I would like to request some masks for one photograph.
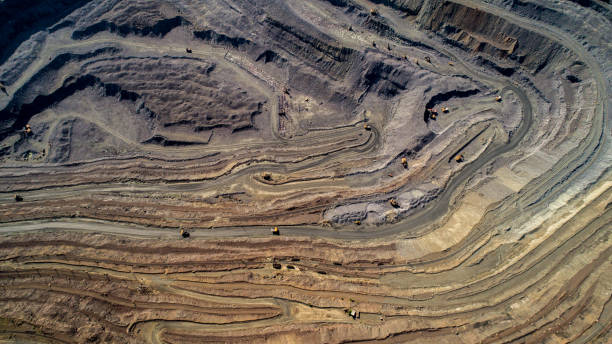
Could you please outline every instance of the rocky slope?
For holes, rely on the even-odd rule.
[[[85,342],[150,343],[246,342],[287,343],[411,342],[420,343],[608,343],[612,336],[610,216],[612,198],[609,96],[612,86],[610,3],[598,1],[346,0],[214,0],[49,2],[4,0],[0,5],[5,31],[0,62],[0,289],[0,342],[81,343]],[[280,226],[281,237],[268,237],[273,226]]]

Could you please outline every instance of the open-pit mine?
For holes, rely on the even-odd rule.
[[[612,133],[610,128],[612,97],[612,4],[604,0],[0,0],[0,343],[423,343],[612,343]]]

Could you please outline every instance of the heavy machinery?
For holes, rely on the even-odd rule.
[[[188,48],[186,48],[186,53],[192,53],[192,49]]]
[[[441,109],[443,113],[447,113],[449,112],[449,108],[447,107],[442,107]]]
[[[502,97],[499,95],[495,97],[495,101],[500,102],[502,101]]]
[[[427,109],[427,113],[429,114],[429,118],[435,120],[437,117],[438,113],[436,109],[434,108],[430,108],[432,109]]]
[[[181,228],[180,233],[181,237],[184,238],[188,238],[190,237],[190,233],[182,229]]]
[[[365,130],[369,130],[367,131],[371,130],[371,126],[367,124],[363,124],[365,125],[363,126]]]
[[[278,227],[274,227],[272,230],[272,235],[280,235],[280,231],[279,231]]]
[[[408,166],[407,159],[406,157],[402,157],[401,162],[404,168],[407,168]]]
[[[374,16],[378,15],[378,13],[377,9],[373,8],[370,9],[370,13],[373,17]]]
[[[16,194],[15,196],[14,194],[14,198],[16,202],[20,202],[23,201],[23,197],[20,195]]]
[[[354,319],[360,318],[360,312],[356,310],[348,308],[344,310],[348,315]]]
[[[429,63],[431,63],[431,60],[429,56],[425,56],[425,61]]]
[[[32,133],[31,126],[28,124],[26,124],[25,127],[24,132],[28,135]]]
[[[391,206],[395,208],[399,207],[399,203],[394,199],[390,199],[389,202]]]
[[[458,163],[460,163],[464,161],[464,157],[463,154],[459,154],[455,156],[454,160]]]

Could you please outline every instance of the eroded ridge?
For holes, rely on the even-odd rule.
[[[12,14],[4,23],[6,51],[0,55],[0,289],[0,341],[65,343],[100,342],[135,343],[269,342],[324,343],[374,342],[397,343],[606,343],[612,340],[611,154],[609,118],[611,6],[606,2],[517,2],[456,0],[374,1],[354,0],[280,1],[121,1],[103,0],[22,4],[8,0],[0,3],[0,15]],[[37,14],[54,13],[38,23],[24,19]]]

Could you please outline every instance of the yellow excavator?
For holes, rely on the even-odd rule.
[[[431,119],[435,120],[437,117],[438,113],[436,109],[434,108],[430,108],[432,109],[427,109],[427,111],[429,114],[430,119]]]

